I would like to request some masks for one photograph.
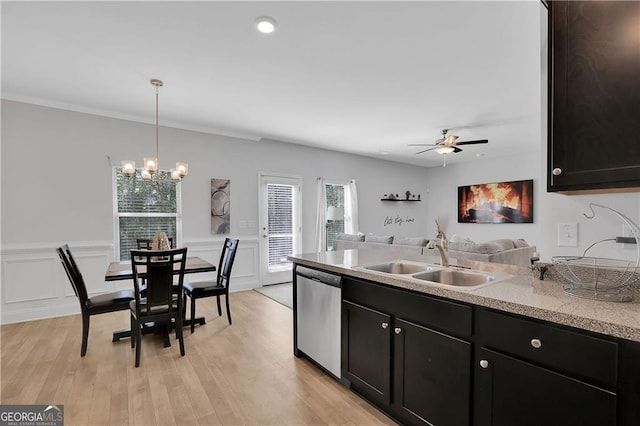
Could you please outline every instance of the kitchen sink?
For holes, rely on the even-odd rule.
[[[411,277],[421,280],[443,284],[460,287],[472,287],[490,283],[498,279],[496,276],[483,273],[468,271],[464,271],[453,269],[439,269],[415,274]]]
[[[396,261],[379,264],[366,266],[362,267],[365,269],[392,274],[413,274],[428,271],[432,271],[433,267],[428,265],[412,263],[400,261]]]

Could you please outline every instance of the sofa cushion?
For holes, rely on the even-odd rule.
[[[364,240],[365,242],[380,243],[386,244],[390,244],[393,242],[394,236],[377,236],[369,234],[366,234]]]
[[[364,234],[352,234],[340,233],[336,236],[335,240],[356,241],[360,242],[365,241],[365,237]]]
[[[399,245],[414,246],[425,247],[429,241],[425,238],[421,237],[394,237],[393,242],[394,245]]]
[[[477,243],[469,241],[463,241],[451,243],[450,242],[449,249],[467,252],[483,254],[490,254],[512,249],[514,248],[513,240],[507,239],[502,239],[481,243]]]

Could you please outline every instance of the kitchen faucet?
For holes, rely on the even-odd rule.
[[[436,244],[436,240],[430,240],[426,248],[430,249],[437,248],[439,252],[440,256],[440,262],[443,267],[448,267],[449,265],[447,249],[448,251],[448,240],[437,219],[436,221],[437,227],[437,233],[436,238],[440,238],[440,244]]]

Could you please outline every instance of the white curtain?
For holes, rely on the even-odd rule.
[[[317,200],[316,223],[316,234],[315,239],[317,252],[322,252],[326,251],[326,201],[325,179],[318,177],[317,180]]]
[[[350,180],[348,188],[349,189],[347,198],[345,201],[346,207],[345,211],[346,215],[345,222],[345,233],[352,234],[358,234],[358,204],[356,184],[355,180]]]

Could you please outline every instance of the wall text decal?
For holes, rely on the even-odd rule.
[[[400,226],[404,223],[410,223],[415,221],[415,218],[407,216],[403,217],[405,218],[400,217],[400,215],[396,215],[395,217],[390,216],[386,216],[384,220],[384,226],[396,225]]]

